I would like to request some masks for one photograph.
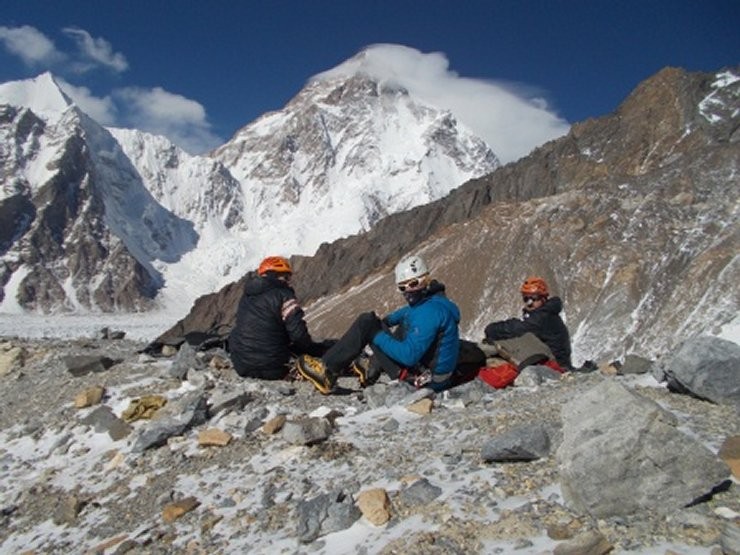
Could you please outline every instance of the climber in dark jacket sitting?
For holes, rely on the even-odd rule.
[[[247,278],[236,316],[236,322],[229,338],[230,356],[236,372],[241,376],[272,380],[285,378],[290,370],[292,358],[302,354],[321,355],[327,348],[326,343],[317,343],[312,340],[304,319],[304,313],[290,284],[292,269],[288,260],[278,256],[264,258],[257,271],[257,276],[253,273]]]
[[[491,343],[497,340],[509,339],[521,336],[528,332],[532,333],[550,348],[558,364],[565,370],[572,370],[570,337],[567,327],[559,315],[563,306],[560,297],[549,297],[549,289],[545,280],[539,277],[529,277],[524,282],[521,288],[524,305],[521,319],[514,318],[491,323],[485,329],[485,341]]]

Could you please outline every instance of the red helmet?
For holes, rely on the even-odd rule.
[[[533,276],[527,278],[521,286],[521,291],[522,295],[530,296],[534,296],[536,295],[546,297],[549,295],[549,291],[548,286],[544,279],[540,277]]]
[[[286,258],[278,256],[271,256],[264,259],[260,264],[258,270],[258,274],[263,277],[267,272],[272,271],[278,273],[292,273],[292,269],[289,262]]]

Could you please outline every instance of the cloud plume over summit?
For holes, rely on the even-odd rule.
[[[463,123],[487,142],[502,162],[513,161],[525,155],[538,145],[568,133],[569,123],[557,115],[541,92],[532,87],[511,83],[462,77],[452,70],[446,55],[440,52],[423,53],[416,49],[394,44],[377,44],[368,47],[354,57],[330,70],[316,75],[312,79],[326,79],[360,73],[403,87],[413,95],[429,103],[449,110]]]

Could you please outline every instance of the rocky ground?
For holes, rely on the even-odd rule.
[[[429,396],[397,384],[383,382],[363,391],[354,378],[341,378],[336,395],[323,397],[305,382],[264,382],[238,378],[220,351],[155,358],[137,353],[145,345],[126,340],[98,339],[70,341],[0,339],[0,553],[19,553],[488,553],[731,553],[731,540],[721,536],[739,532],[740,498],[735,478],[709,498],[691,506],[601,519],[569,509],[561,494],[556,450],[563,437],[561,409],[607,379],[616,381],[659,403],[678,418],[678,429],[715,453],[740,431],[737,409],[669,392],[648,375],[567,374],[558,380],[518,381],[517,386],[498,391],[477,380],[443,394]],[[488,441],[511,430],[535,425],[547,431],[550,451],[527,462],[486,462],[482,454]],[[137,402],[140,409],[150,408],[155,417],[124,421],[123,414]],[[154,410],[155,399],[166,399],[165,406]]]

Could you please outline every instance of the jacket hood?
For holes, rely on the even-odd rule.
[[[562,301],[558,296],[552,297],[547,300],[539,310],[543,310],[551,313],[558,314],[562,311],[563,305]]]
[[[271,289],[278,288],[286,288],[290,289],[290,285],[281,280],[271,276],[259,276],[256,272],[250,273],[245,282],[244,289],[244,293],[249,296],[257,296]]]

